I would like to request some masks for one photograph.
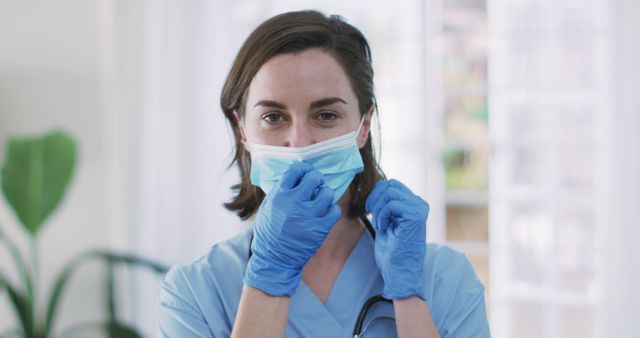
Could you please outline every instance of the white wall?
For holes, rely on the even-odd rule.
[[[79,0],[50,1],[0,1],[0,155],[4,158],[7,138],[11,135],[38,135],[53,128],[59,128],[71,133],[79,144],[79,159],[75,175],[61,206],[46,223],[40,235],[41,253],[40,257],[41,275],[39,279],[41,293],[48,293],[54,277],[68,260],[84,250],[109,246],[113,216],[110,211],[109,192],[110,181],[105,158],[108,144],[103,132],[99,75],[98,14],[96,2]],[[102,270],[95,263],[79,271],[64,298],[58,323],[63,325],[98,318],[102,315],[101,299],[95,295],[102,295]],[[26,250],[26,236],[3,197],[0,203],[0,227]],[[0,334],[15,322],[8,309],[6,295],[0,294]],[[0,267],[4,270],[13,267],[5,250],[0,250]]]

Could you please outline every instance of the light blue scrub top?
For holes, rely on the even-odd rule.
[[[187,265],[173,267],[168,273],[160,288],[156,309],[157,337],[230,337],[240,301],[252,230],[248,230],[230,239],[213,246],[209,254]],[[291,300],[286,337],[352,337],[352,332],[360,309],[367,299],[382,292],[383,281],[375,263],[373,240],[365,229],[341,270],[325,304],[321,303],[302,280]],[[424,288],[432,318],[442,337],[490,337],[484,302],[484,288],[465,255],[446,246],[428,243],[424,268]],[[393,322],[386,320],[377,320],[363,337],[388,337],[396,335]],[[373,319],[382,316],[394,317],[393,305],[385,302],[379,302],[371,308],[366,317],[364,326]]]

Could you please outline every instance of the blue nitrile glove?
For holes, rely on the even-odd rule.
[[[261,290],[273,296],[291,296],[295,293],[304,266],[320,247],[339,218],[341,213],[339,206],[333,202],[333,190],[324,184],[323,175],[308,163],[296,162],[290,167],[281,180],[265,198],[259,209],[253,226],[254,236],[251,245],[252,255],[247,266],[244,283]]]
[[[386,181],[378,181],[366,201],[366,210],[372,214],[372,222],[376,231],[375,248],[375,255],[376,263],[384,281],[383,296],[388,299],[398,299],[416,295],[425,300],[423,285],[423,267],[426,250],[426,223],[430,205],[400,182],[394,179]]]

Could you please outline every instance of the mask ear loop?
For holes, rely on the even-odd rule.
[[[357,139],[358,137],[364,122],[366,115],[365,113],[361,119],[361,120],[357,129],[355,133],[355,138]]]
[[[238,127],[240,131],[241,135],[241,138],[243,135],[246,140],[248,145],[251,145],[252,143],[249,139],[248,134],[246,131],[246,126],[244,120],[245,119],[240,118],[240,117],[236,111],[234,109],[234,114],[236,119],[238,123]],[[246,148],[247,148],[246,144],[245,147]]]

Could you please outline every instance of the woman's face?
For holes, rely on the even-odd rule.
[[[347,76],[338,62],[328,52],[315,48],[292,54],[279,54],[267,61],[258,71],[250,84],[245,109],[242,140],[246,148],[251,151],[249,142],[253,143],[289,147],[303,147],[357,130],[361,117],[358,107],[358,101]],[[357,138],[358,146],[363,147],[367,140],[372,110],[367,113],[364,123]]]

